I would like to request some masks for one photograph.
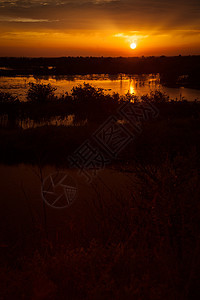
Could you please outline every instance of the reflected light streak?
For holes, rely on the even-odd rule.
[[[135,89],[133,83],[133,79],[132,81],[131,79],[130,84],[129,90],[130,94],[134,94],[135,93]]]

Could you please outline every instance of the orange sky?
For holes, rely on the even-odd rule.
[[[65,0],[1,0],[0,7],[0,56],[122,56],[177,55],[200,54],[200,2],[196,0],[185,1],[175,0],[149,0],[85,0],[79,1],[75,0],[71,1]],[[133,50],[129,46],[133,42],[137,44],[137,48]]]

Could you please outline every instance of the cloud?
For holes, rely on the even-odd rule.
[[[6,17],[2,16],[1,18],[0,16],[0,22],[15,22],[19,23],[17,22],[21,23],[19,22],[24,23],[34,23],[49,22],[53,22],[47,19],[37,19],[27,18],[15,17],[17,18],[11,17]]]
[[[130,43],[134,42],[138,42],[136,41],[144,39],[148,37],[149,37],[149,35],[145,35],[139,34],[139,31],[132,31],[128,34],[120,33],[118,33],[112,36],[118,38],[122,38],[126,40],[126,41]],[[133,34],[134,33],[136,34]]]
[[[48,6],[46,5],[53,6],[62,6],[66,5],[70,6],[74,6],[74,4],[77,6],[86,4],[87,5],[100,5],[115,2],[119,2],[119,0],[81,0],[83,1],[75,0],[72,1],[68,0],[29,0],[31,1],[25,0],[3,0],[2,2],[1,0],[0,6],[7,7],[27,7]]]

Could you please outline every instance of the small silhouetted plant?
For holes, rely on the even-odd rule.
[[[47,102],[48,102],[54,99],[55,97],[54,90],[55,92],[56,88],[52,87],[51,84],[46,84],[48,85],[43,84],[39,84],[29,83],[30,88],[29,89],[27,94],[27,98],[29,101],[42,103]]]
[[[128,91],[125,95],[124,100],[130,102],[134,102],[134,103],[139,101],[139,99],[134,93],[132,94]]]
[[[5,104],[10,103],[8,104],[18,103],[19,101],[18,97],[16,96],[11,95],[13,94],[6,92],[8,93],[2,92],[0,92],[0,103]]]

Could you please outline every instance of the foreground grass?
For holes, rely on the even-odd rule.
[[[87,201],[85,210],[80,206],[79,213],[71,215],[71,219],[62,224],[62,231],[66,233],[61,239],[61,228],[56,228],[54,234],[47,234],[45,226],[38,226],[36,221],[29,237],[14,248],[1,247],[1,263],[0,279],[2,285],[0,298],[5,299],[112,299],[175,299],[187,300],[199,299],[200,247],[199,240],[200,208],[199,204],[200,186],[199,170],[200,166],[200,132],[199,103],[158,101],[159,117],[143,124],[142,133],[114,160],[110,166],[131,180],[132,184],[120,194],[112,192],[110,196],[104,197],[101,193],[101,186],[93,184],[89,187],[95,190],[95,196]],[[67,156],[73,153],[81,143],[90,137],[110,112],[115,113],[119,104],[114,103],[112,108],[105,113],[107,104],[88,102],[86,107],[84,101],[78,104],[54,103],[42,105],[39,118],[44,116],[48,107],[50,115],[70,113],[76,108],[79,115],[87,118],[87,124],[81,127],[47,126],[24,130],[15,126],[11,126],[0,130],[0,162],[7,164],[24,163],[40,165],[52,164],[66,166]],[[38,105],[28,103],[23,111],[26,116],[36,118]]]
[[[116,168],[133,181],[132,187],[121,195],[117,194],[104,199],[101,194],[101,190],[96,187],[96,196],[88,201],[87,210],[77,215],[73,214],[70,222],[63,224],[63,229],[66,233],[66,239],[60,239],[60,228],[52,239],[51,234],[47,237],[42,229],[37,231],[36,239],[28,239],[29,251],[23,251],[26,241],[22,241],[21,253],[15,249],[0,249],[4,253],[0,275],[1,281],[1,295],[2,299],[55,299],[198,299],[200,294],[199,287],[200,255],[199,232],[199,194],[200,190],[199,171],[197,167],[197,153],[192,153],[188,157],[179,155],[172,162],[168,159],[158,166],[153,165],[131,164],[126,170],[124,165]]]

